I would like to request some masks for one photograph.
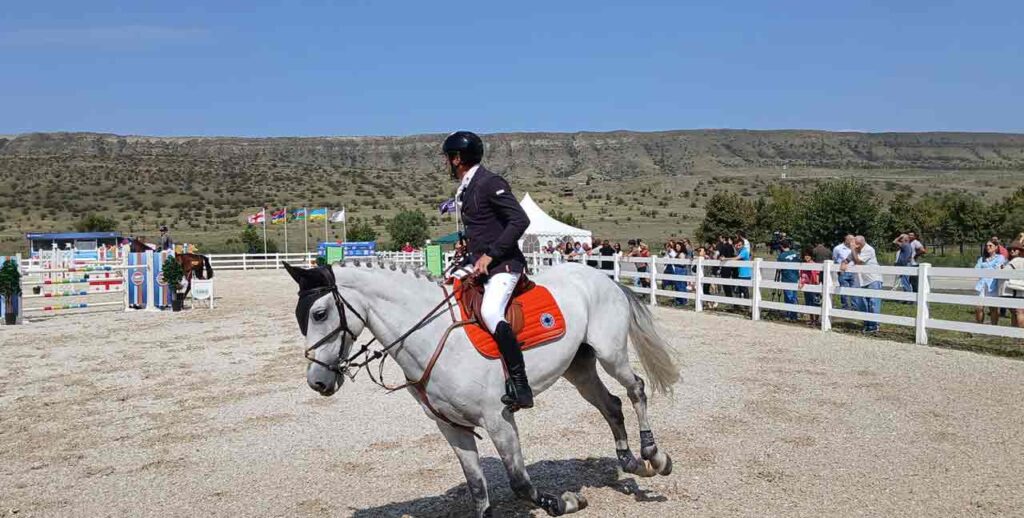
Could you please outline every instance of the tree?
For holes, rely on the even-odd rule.
[[[820,185],[805,202],[795,234],[802,243],[817,243],[834,244],[842,241],[846,234],[862,235],[870,241],[877,238],[879,217],[878,200],[868,185],[861,181],[847,179],[827,182]]]
[[[75,229],[79,232],[112,232],[116,230],[117,226],[117,222],[111,218],[96,214],[88,214],[77,223],[75,225]]]
[[[914,203],[911,209],[915,227],[920,231],[919,236],[923,242],[931,244],[939,244],[941,248],[946,242],[948,238],[942,228],[947,216],[946,208],[942,200],[935,196],[927,196]]]
[[[367,221],[354,221],[352,226],[348,229],[346,237],[347,241],[375,241],[378,237],[377,233]]]
[[[399,247],[407,241],[416,247],[422,246],[429,237],[427,219],[423,212],[419,210],[412,211],[408,210],[403,210],[388,222],[387,229],[392,238],[394,248]]]
[[[995,211],[1002,215],[1002,220],[999,222],[997,234],[1004,238],[1007,242],[1011,242],[1015,240],[1022,234],[1024,234],[1024,187],[1021,187],[997,204],[998,209]]]
[[[565,212],[555,209],[548,214],[553,218],[561,222],[574,227],[581,228],[582,224],[580,220],[571,212]]]
[[[887,211],[880,216],[880,228],[886,237],[894,238],[899,234],[910,231],[914,231],[921,235],[921,229],[917,219],[914,213],[913,206],[910,202],[910,195],[907,193],[897,193],[889,203]]]
[[[770,187],[768,197],[760,197],[755,204],[756,221],[751,238],[759,242],[768,242],[774,232],[785,232],[792,235],[800,217],[800,207],[798,193],[793,189],[786,187]]]
[[[720,235],[731,235],[739,231],[747,231],[753,227],[756,215],[754,205],[737,194],[732,192],[718,192],[711,197],[706,205],[706,214],[698,229],[699,234],[702,240],[710,242],[715,240]]]
[[[952,242],[959,245],[960,254],[964,255],[964,244],[981,242],[989,237],[993,231],[994,223],[987,216],[986,206],[976,197],[965,193],[954,193],[944,196],[944,201],[946,216],[942,227],[945,234],[950,238]]]
[[[256,226],[248,225],[241,235],[240,239],[245,249],[245,253],[254,254],[262,254],[264,251],[264,244],[262,232],[258,230]],[[278,248],[275,242],[268,239],[266,246],[267,253],[276,253]]]

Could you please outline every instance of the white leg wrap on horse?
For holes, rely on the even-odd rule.
[[[485,290],[481,304],[481,315],[484,324],[490,332],[494,333],[499,323],[505,321],[504,312],[521,274],[502,272],[490,276],[485,286]]]

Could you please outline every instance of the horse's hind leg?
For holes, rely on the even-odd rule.
[[[486,482],[480,463],[475,437],[468,431],[455,428],[445,423],[438,422],[438,427],[453,449],[463,469],[471,495],[474,501],[477,517],[491,517],[491,513]]]
[[[506,409],[486,422],[485,426],[506,469],[511,487],[517,496],[534,504],[546,511],[551,516],[558,516],[576,512],[586,507],[587,503],[583,496],[570,492],[566,492],[561,495],[540,492],[533,485],[525,468],[518,433],[512,414]]]
[[[635,372],[629,362],[625,349],[625,341],[621,346],[621,354],[611,354],[604,357],[598,352],[598,359],[605,370],[621,384],[626,388],[628,396],[634,407],[639,423],[641,447],[641,457],[644,461],[635,473],[641,476],[668,475],[672,470],[672,462],[670,457],[658,449],[647,415],[647,398],[645,392],[645,383]]]
[[[593,348],[587,344],[582,344],[569,367],[563,375],[570,383],[574,385],[584,399],[597,408],[608,423],[611,429],[615,443],[616,454],[623,472],[636,473],[640,464],[629,448],[628,436],[624,423],[621,400],[609,392],[601,380],[596,369],[596,358]]]

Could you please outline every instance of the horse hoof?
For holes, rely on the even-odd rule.
[[[660,474],[666,466],[670,461],[667,454],[663,452],[658,451],[657,453],[648,458],[654,470]]]
[[[656,475],[657,471],[654,467],[651,462],[647,460],[642,460],[639,464],[638,468],[635,474],[641,477],[646,478],[652,477]]]
[[[541,493],[538,497],[537,504],[540,507],[550,516],[560,516],[566,513],[568,502],[562,497],[558,497],[554,495],[545,493]]]
[[[574,513],[583,509],[587,506],[587,500],[581,495],[570,492],[566,492],[561,495],[561,498],[565,504],[564,511],[565,514]]]
[[[665,454],[665,463],[659,471],[659,475],[666,476],[671,474],[673,466],[671,458],[668,454]]]

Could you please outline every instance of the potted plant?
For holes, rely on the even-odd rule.
[[[182,267],[173,256],[170,256],[163,262],[161,274],[168,287],[173,289],[174,295],[172,301],[172,311],[181,311],[183,307],[184,297],[182,282],[184,276],[184,272]]]
[[[17,323],[17,315],[15,308],[20,302],[21,288],[20,277],[21,275],[17,263],[13,260],[8,259],[0,268],[0,297],[3,297],[5,312],[4,317],[6,325],[13,325]]]

